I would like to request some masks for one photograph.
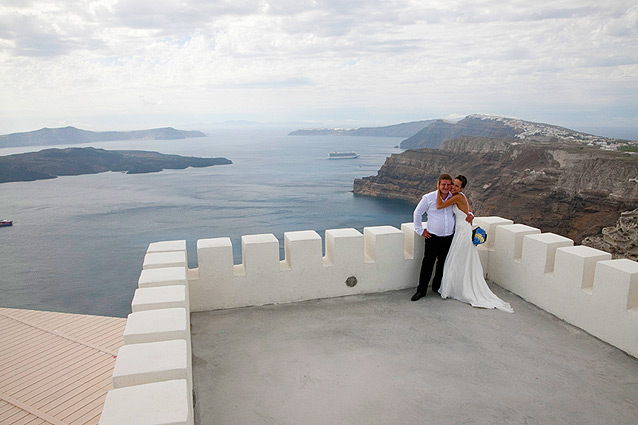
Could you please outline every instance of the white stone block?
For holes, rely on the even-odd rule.
[[[488,250],[494,247],[496,239],[496,230],[497,226],[504,225],[509,225],[514,224],[512,220],[507,219],[496,216],[489,216],[485,217],[476,217],[473,222],[473,226],[480,226],[486,231],[487,235],[487,241],[482,245],[487,245]]]
[[[201,279],[209,278],[213,279],[218,278],[225,278],[232,277],[234,273],[234,268],[232,244],[230,238],[224,237],[225,238],[202,239],[197,241],[198,266]]]
[[[604,260],[597,263],[595,273],[593,288],[593,294],[598,298],[602,298],[607,299],[605,303],[613,312],[619,312],[627,310],[631,310],[638,307],[638,263],[627,259],[617,259],[615,260]]]
[[[424,249],[425,243],[425,239],[420,235],[416,234],[413,221],[408,223],[401,223],[401,230],[404,234],[404,253],[405,257],[411,259],[422,260],[423,256]]]
[[[297,270],[320,269],[323,265],[322,242],[320,235],[314,231],[310,230],[306,231],[284,232],[284,243],[285,261],[290,269]]]
[[[104,425],[194,425],[193,410],[190,400],[188,384],[185,379],[180,379],[115,389],[111,390],[107,394],[99,424]]]
[[[358,265],[364,263],[364,238],[363,234],[353,228],[347,228],[343,229],[330,229],[325,231],[326,245],[326,259],[328,264],[335,265]]]
[[[498,240],[496,247],[500,249],[495,253],[498,255],[504,255],[508,258],[517,260],[522,258],[522,254],[523,238],[528,235],[541,233],[539,229],[521,224],[514,224],[506,225],[505,224],[497,226],[495,234]]]
[[[186,252],[180,251],[176,251],[172,252],[165,252],[149,253],[145,255],[143,265],[143,269],[145,269],[175,267],[187,267]]]
[[[164,241],[151,243],[147,249],[147,253],[167,252],[176,251],[186,251],[186,240],[177,240],[175,241]]]
[[[564,286],[572,290],[582,290],[590,294],[593,285],[596,265],[599,261],[607,260],[611,259],[611,254],[592,248],[584,246],[574,246],[572,247],[557,248],[556,253],[554,276],[556,284]]]
[[[185,285],[175,285],[173,286],[166,286],[143,288],[138,288],[135,292],[132,302],[132,312],[170,308],[185,308],[187,312],[190,311],[187,291]]]
[[[366,260],[374,262],[378,264],[393,264],[404,261],[404,235],[402,231],[392,226],[378,226],[374,227],[368,227],[364,228],[364,239]]]
[[[185,340],[180,340],[124,345],[119,349],[112,377],[113,388],[120,388],[165,381],[184,379],[188,382],[188,387],[192,392],[192,375],[189,354]]]
[[[634,356],[638,355],[638,263],[625,259],[599,261],[596,266],[592,295],[592,306],[582,313],[576,325],[581,327],[590,333],[629,353]]]
[[[187,275],[187,268],[182,266],[183,267],[176,267],[154,268],[142,270],[138,283],[138,288],[144,288],[164,286],[169,286],[182,285],[186,287],[188,282]]]
[[[523,239],[522,260],[524,265],[525,273],[533,274],[537,276],[546,273],[550,273],[554,271],[555,257],[557,248],[573,246],[573,241],[565,237],[551,233],[544,233],[542,234],[534,234],[528,235]]]
[[[185,308],[169,308],[167,309],[142,311],[129,314],[124,331],[124,344],[134,344],[164,341],[176,339],[185,339],[190,347],[190,325],[188,313]]]
[[[247,276],[258,276],[264,274],[271,275],[280,271],[279,248],[279,242],[273,234],[263,234],[259,235],[250,235],[242,236],[242,246],[243,264],[245,272]]]
[[[496,226],[496,239],[494,250],[490,252],[490,257],[488,263],[488,277],[501,286],[520,295],[525,298],[525,294],[520,293],[521,288],[524,288],[524,283],[521,278],[524,274],[521,258],[522,254],[523,238],[528,235],[541,233],[539,229],[519,224],[504,224]]]

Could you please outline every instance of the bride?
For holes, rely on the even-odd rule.
[[[460,175],[453,180],[451,192],[453,196],[444,202],[437,196],[437,209],[445,208],[452,205],[455,216],[455,233],[445,262],[442,280],[439,292],[442,298],[452,298],[470,304],[474,307],[495,308],[507,312],[514,313],[510,304],[501,300],[490,290],[484,278],[482,267],[476,247],[472,244],[472,227],[465,219],[470,211],[469,202],[461,190],[467,185],[467,178]]]

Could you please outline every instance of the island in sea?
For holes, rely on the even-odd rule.
[[[35,146],[88,143],[105,141],[136,140],[142,139],[147,140],[173,140],[197,137],[205,137],[206,135],[199,131],[190,131],[178,130],[171,127],[131,131],[114,131],[96,132],[79,129],[74,127],[69,126],[61,128],[45,128],[34,131],[0,135],[0,147]]]
[[[436,121],[437,120],[426,120],[398,124],[382,127],[365,127],[352,129],[338,128],[299,129],[288,134],[290,136],[323,136],[327,135],[336,136],[355,136],[378,137],[409,137],[417,133]]]
[[[85,148],[47,149],[36,152],[0,156],[0,183],[24,181],[30,181],[55,178],[59,176],[68,176],[86,174],[94,174],[109,171],[125,172],[131,174],[158,172],[167,169],[184,169],[188,167],[207,167],[217,165],[232,164],[232,161],[222,157],[211,158],[189,157],[176,155],[162,154],[157,152],[124,150],[107,150],[87,147]]]

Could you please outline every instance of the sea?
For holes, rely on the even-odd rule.
[[[390,225],[400,228],[401,223],[411,222],[414,206],[406,202],[358,196],[352,193],[354,179],[376,174],[388,156],[403,151],[396,147],[402,138],[335,136],[287,136],[289,129],[232,128],[205,130],[207,137],[178,140],[135,140],[59,146],[7,148],[0,149],[0,155],[40,150],[45,148],[90,146],[112,150],[144,150],[188,156],[229,158],[234,164],[132,175],[118,172],[59,177],[54,179],[0,184],[0,218],[13,220],[14,226],[0,228],[0,306],[4,307],[124,317],[132,311],[130,307],[149,242],[186,239],[190,269],[197,267],[196,243],[198,239],[228,237],[232,240],[235,265],[241,263],[241,236],[271,233],[280,241],[280,255],[283,260],[284,232],[315,229],[323,238],[326,229],[354,228],[360,231],[369,226]],[[347,160],[327,160],[330,151],[356,151],[361,157]]]

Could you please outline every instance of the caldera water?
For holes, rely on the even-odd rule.
[[[396,148],[401,138],[334,136],[287,136],[288,129],[218,129],[207,131],[207,137],[166,141],[137,140],[58,146],[90,146],[113,150],[148,150],[188,156],[229,158],[234,164],[132,175],[117,172],[61,177],[55,179],[0,184],[0,218],[14,220],[14,226],[0,229],[0,307],[7,307],[124,317],[128,314],[148,244],[155,241],[186,240],[190,267],[197,267],[196,240],[206,238],[231,237],[235,264],[241,263],[241,235],[272,233],[279,239],[283,259],[283,232],[314,229],[323,237],[326,229],[354,227],[360,231],[366,226],[389,225],[397,227],[412,220],[413,204],[358,196],[352,193],[353,179],[376,174],[388,155],[402,151]],[[327,160],[330,151],[356,151],[361,157],[347,160]],[[0,148],[0,156],[50,147]]]

